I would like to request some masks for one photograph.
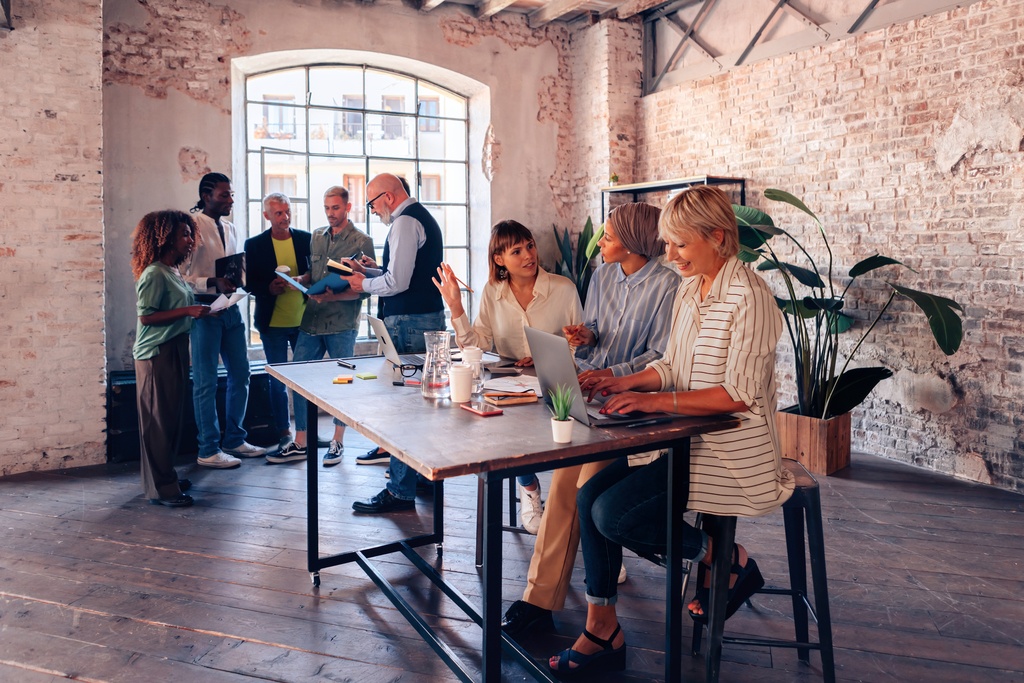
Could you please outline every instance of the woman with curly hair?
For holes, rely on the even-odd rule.
[[[133,354],[136,374],[137,404],[140,427],[141,474],[145,492],[151,503],[174,507],[185,507],[193,504],[193,498],[185,493],[191,485],[188,480],[179,480],[172,464],[180,443],[181,424],[189,369],[189,333],[192,319],[211,315],[209,305],[196,305],[193,291],[181,276],[178,267],[193,252],[196,224],[187,213],[174,210],[147,213],[135,228],[132,247],[132,270],[136,283],[138,322]]]

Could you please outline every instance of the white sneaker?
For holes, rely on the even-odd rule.
[[[226,469],[239,467],[241,463],[240,459],[230,456],[223,452],[219,451],[209,456],[203,457],[197,457],[197,464],[201,466],[218,469]]]
[[[526,489],[521,485],[518,486],[520,503],[520,516],[521,524],[528,533],[535,535],[538,533],[541,522],[543,511],[541,496],[541,488],[538,480],[536,489],[531,491]]]
[[[252,458],[265,456],[270,450],[270,449],[255,446],[247,442],[243,441],[239,446],[232,448],[227,448],[223,449],[224,453],[242,458]]]
[[[620,566],[620,571],[618,575],[617,584],[622,584],[626,581],[627,577],[627,572],[624,562]]]

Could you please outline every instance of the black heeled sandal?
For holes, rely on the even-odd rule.
[[[596,664],[600,664],[602,670],[621,671],[625,669],[626,649],[625,641],[620,648],[613,648],[612,643],[622,629],[618,624],[609,639],[601,639],[584,628],[583,635],[592,642],[602,647],[601,651],[588,655],[584,654],[570,648],[564,650],[558,654],[557,666],[553,667],[549,666],[550,671],[560,679],[567,680],[578,676]]]
[[[739,608],[745,602],[765,585],[764,579],[755,561],[749,555],[746,565],[740,567],[738,548],[734,547],[733,562],[729,572],[737,577],[733,586],[729,588],[726,607],[725,620],[729,619]],[[705,569],[705,565],[701,564],[698,574],[699,587],[695,593],[695,598],[705,610],[709,607],[710,589],[703,587],[701,571]],[[706,624],[708,620],[707,611],[701,614],[688,610],[691,617],[695,622]]]

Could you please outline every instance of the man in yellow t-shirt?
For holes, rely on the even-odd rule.
[[[259,333],[268,363],[288,362],[288,346],[294,351],[305,306],[303,294],[291,287],[275,274],[278,268],[285,265],[292,277],[299,277],[309,270],[311,233],[290,228],[291,210],[290,199],[282,193],[270,193],[263,200],[263,214],[271,228],[245,242],[247,289],[255,299],[254,325]],[[270,405],[275,427],[282,445],[292,441],[287,394],[285,386],[275,379],[270,379]]]

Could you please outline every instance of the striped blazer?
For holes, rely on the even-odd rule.
[[[795,484],[787,471],[783,471],[775,426],[776,390],[774,378],[775,348],[782,331],[782,315],[767,284],[752,270],[733,257],[719,271],[706,298],[701,302],[699,276],[682,282],[675,302],[670,340],[663,358],[648,365],[659,373],[663,390],[685,391],[722,386],[733,399],[748,404],[749,410],[738,415],[744,422],[735,429],[694,437],[691,446],[689,509],[718,515],[757,516],[774,510],[791,496]]]

